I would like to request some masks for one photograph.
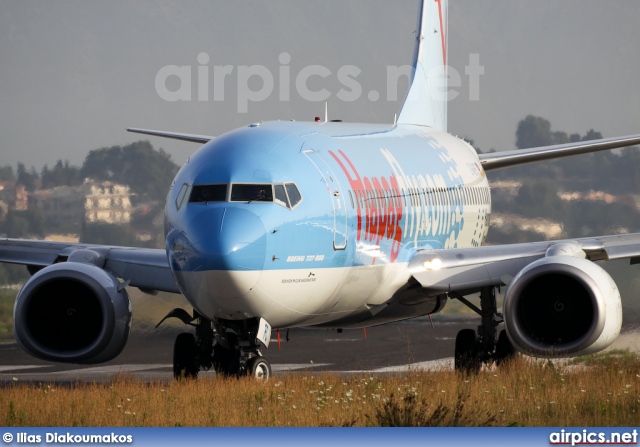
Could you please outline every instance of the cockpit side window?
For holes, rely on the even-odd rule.
[[[189,187],[189,185],[185,183],[186,184],[183,184],[179,192],[175,202],[177,210],[181,210],[179,209],[181,208],[188,191]]]
[[[248,202],[252,202],[256,201],[263,202],[273,202],[273,188],[271,184],[233,184],[231,191],[231,201]]]
[[[227,197],[227,184],[215,184],[213,185],[194,185],[191,194],[189,201],[191,203],[200,203],[217,202],[226,201]]]
[[[290,206],[293,210],[297,204],[301,202],[302,198],[302,197],[295,183],[286,183],[285,185],[286,191],[290,202]]]
[[[287,208],[291,208],[286,194],[284,185],[280,184],[275,184],[274,187],[275,196],[274,201],[277,204]]]

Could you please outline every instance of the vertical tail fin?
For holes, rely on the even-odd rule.
[[[413,74],[407,96],[403,105],[397,121],[400,124],[411,124],[427,126],[446,131],[447,127],[447,79],[448,75],[447,62],[448,34],[448,0],[422,0],[416,34],[417,38],[413,64]]]

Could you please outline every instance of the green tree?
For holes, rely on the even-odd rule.
[[[44,213],[41,209],[36,207],[23,211],[10,210],[8,211],[4,227],[8,237],[18,238],[31,237],[43,237],[46,230],[46,217]]]
[[[0,181],[12,181],[12,182],[16,181],[16,176],[13,170],[13,167],[9,165],[3,165],[5,166],[0,166]]]
[[[80,168],[70,165],[67,159],[63,164],[62,160],[58,160],[53,168],[50,170],[46,164],[44,167],[41,174],[42,188],[45,189],[63,185],[70,186],[82,183],[82,178],[80,174]]]
[[[114,146],[91,151],[85,159],[81,172],[82,178],[90,177],[97,180],[114,182],[129,185],[134,193],[141,195],[142,199],[163,201],[170,185],[179,167],[171,160],[171,156],[162,149],[155,150],[149,141],[139,141],[123,147],[119,146]]]
[[[566,204],[562,201],[558,195],[558,186],[556,182],[545,179],[524,182],[514,203],[513,212],[522,216],[531,218],[540,217],[548,218],[554,220],[563,220],[566,216]]]
[[[27,171],[23,163],[18,163],[17,168],[17,178],[16,183],[19,185],[24,185],[27,191],[33,191],[37,189],[39,181],[39,176],[34,167],[32,167],[30,172]]]
[[[555,137],[551,130],[551,123],[544,118],[531,115],[529,115],[518,123],[516,133],[516,147],[521,149],[551,145],[555,143]]]

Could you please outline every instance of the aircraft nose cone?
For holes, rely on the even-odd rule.
[[[193,222],[198,238],[192,241],[194,247],[200,254],[206,270],[247,271],[260,271],[264,267],[266,248],[266,232],[261,219],[249,210],[238,208],[220,208],[199,214]]]
[[[239,315],[245,317],[256,314],[252,299],[244,299],[254,288],[261,276],[265,265],[266,243],[266,230],[261,220],[254,212],[238,207],[212,207],[203,210],[194,216],[182,229],[171,234],[170,242],[169,257],[175,278],[181,290],[200,314],[212,319],[218,317],[234,318]]]

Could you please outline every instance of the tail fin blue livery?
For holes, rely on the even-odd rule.
[[[416,41],[413,65],[413,73],[406,99],[398,118],[397,123],[427,126],[443,131],[447,131],[447,86],[448,72],[447,59],[448,37],[448,0],[426,0],[422,2],[416,34]]]

